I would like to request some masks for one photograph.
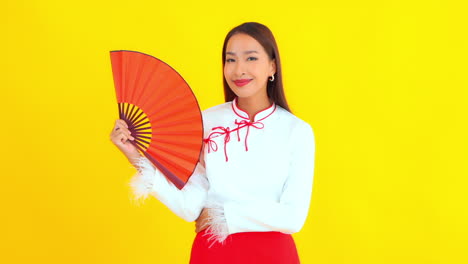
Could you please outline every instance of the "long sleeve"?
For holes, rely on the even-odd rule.
[[[130,180],[130,184],[135,200],[140,201],[145,199],[150,195],[156,198],[165,205],[173,212],[180,217],[189,222],[195,221],[199,215],[204,206],[209,186],[204,167],[201,163],[198,163],[194,172],[182,190],[180,190],[162,174],[159,170],[155,169],[146,157],[141,157],[138,161],[138,167],[140,168],[135,176]]]
[[[291,154],[289,168],[289,174],[285,183],[283,189],[279,202],[267,201],[250,201],[247,203],[240,203],[236,201],[228,201],[221,204],[212,204],[208,203],[207,206],[212,208],[213,218],[211,222],[212,227],[208,230],[217,241],[222,242],[230,234],[241,232],[264,231],[277,231],[289,234],[297,232],[303,227],[308,214],[312,191],[314,169],[315,149],[315,141],[312,128],[307,123],[303,126],[296,130],[294,137],[294,146]]]

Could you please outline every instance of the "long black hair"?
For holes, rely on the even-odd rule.
[[[241,33],[249,35],[261,44],[271,60],[274,59],[276,63],[276,72],[274,75],[274,81],[267,81],[267,94],[270,100],[290,112],[291,112],[286,99],[283,87],[282,73],[279,53],[275,38],[269,28],[262,24],[254,22],[246,22],[230,30],[227,35],[224,41],[222,53],[222,65],[224,69],[226,57],[226,49],[228,41],[233,35]],[[237,96],[230,88],[223,75],[223,84],[224,88],[225,102],[231,101]]]

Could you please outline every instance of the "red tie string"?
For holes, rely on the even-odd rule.
[[[239,133],[239,129],[245,127],[247,127],[247,132],[244,141],[246,151],[248,151],[247,139],[249,134],[250,128],[251,126],[258,129],[262,129],[264,128],[264,124],[261,122],[257,121],[253,122],[246,120],[237,121],[237,119],[236,118],[235,123],[238,127],[237,126],[238,140],[240,141]]]
[[[212,131],[207,138],[203,141],[209,144],[208,153],[210,152],[210,149],[216,152],[218,148],[216,142],[211,139],[214,137],[224,135],[224,150],[226,161],[228,161],[227,150],[227,144],[230,140],[230,133],[232,132],[229,127],[225,127],[227,128],[220,126],[212,128],[213,133]],[[221,131],[216,131],[216,130],[220,130]]]
[[[248,151],[248,146],[247,141],[251,126],[257,129],[263,129],[265,125],[261,122],[257,121],[251,122],[247,120],[243,120],[239,121],[236,118],[235,123],[238,127],[232,130],[228,127],[224,127],[220,126],[212,128],[212,131],[207,138],[203,140],[207,145],[209,154],[211,151],[216,152],[218,149],[218,145],[213,139],[213,138],[224,135],[224,150],[226,161],[228,161],[227,148],[227,144],[230,140],[230,134],[236,130],[239,142],[240,140],[239,130],[245,127],[247,127],[246,137],[245,135],[244,143],[246,151]]]
[[[213,140],[209,137],[205,139],[203,139],[203,140],[206,145],[207,145],[208,149],[208,153],[210,153],[212,149],[215,153],[217,151],[218,147],[215,141]]]

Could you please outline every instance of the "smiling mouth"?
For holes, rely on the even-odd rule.
[[[241,87],[246,85],[252,80],[250,79],[240,79],[242,80],[237,80],[233,82],[236,84],[236,86]]]

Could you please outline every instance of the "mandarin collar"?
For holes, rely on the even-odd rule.
[[[254,117],[253,122],[257,122],[265,119],[272,115],[275,112],[276,108],[276,104],[273,102],[269,107],[257,113]],[[250,120],[249,114],[240,108],[239,107],[237,103],[237,96],[232,102],[232,108],[235,114],[241,118],[246,120]]]

